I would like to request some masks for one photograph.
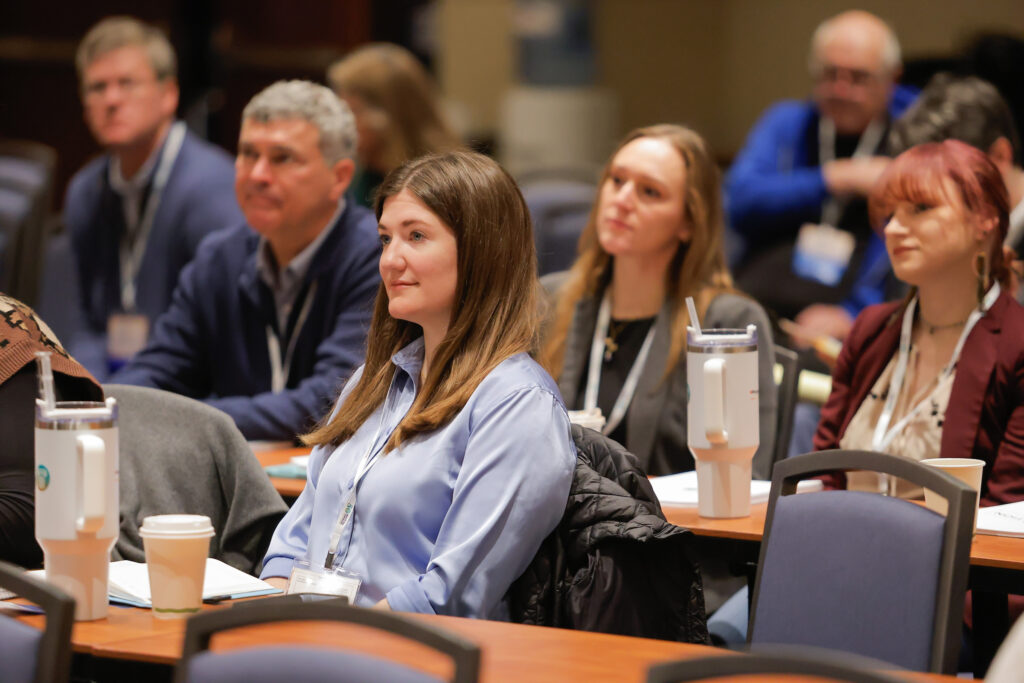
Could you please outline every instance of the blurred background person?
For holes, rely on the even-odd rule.
[[[195,260],[184,269],[170,308],[157,322],[149,344],[113,381],[157,388],[200,399],[230,414],[248,440],[293,440],[324,412],[339,382],[348,377],[364,358],[367,327],[379,278],[376,265],[379,251],[375,219],[368,210],[344,198],[354,172],[356,133],[353,114],[328,88],[306,81],[280,81],[254,96],[244,111],[236,162],[236,195],[247,222],[208,237]]]
[[[327,79],[330,86],[351,108],[356,118],[359,141],[357,156],[359,166],[349,194],[364,206],[372,206],[374,191],[386,174],[406,161],[426,154],[454,150],[462,145],[446,120],[433,79],[415,56],[403,47],[388,43],[373,43],[358,48],[328,68]]]
[[[815,84],[811,101],[782,101],[765,112],[750,133],[729,172],[725,184],[730,225],[744,240],[744,254],[736,270],[738,286],[762,303],[774,315],[797,322],[804,334],[792,342],[805,348],[816,335],[844,339],[855,316],[865,305],[885,300],[888,269],[884,247],[871,230],[865,198],[888,162],[883,153],[888,124],[913,101],[914,91],[896,85],[901,72],[901,50],[895,34],[882,19],[862,11],[848,11],[820,23],[812,38],[809,66]]]
[[[129,17],[111,17],[96,24],[81,41],[76,57],[85,121],[107,153],[86,165],[70,180],[63,213],[74,251],[86,331],[69,341],[72,352],[101,380],[144,346],[151,326],[168,307],[181,269],[194,257],[200,240],[212,231],[243,221],[232,189],[233,169],[229,154],[192,134],[184,122],[174,120],[178,103],[177,64],[173,48],[160,30]]]
[[[545,285],[555,296],[554,312],[543,346],[543,362],[555,378],[570,409],[583,409],[588,386],[607,421],[604,432],[634,454],[647,474],[660,475],[695,469],[687,440],[686,326],[690,323],[684,299],[693,296],[702,328],[743,328],[754,322],[758,332],[760,420],[760,445],[753,461],[754,478],[769,478],[776,431],[776,391],[772,373],[774,361],[772,334],[764,309],[735,290],[725,262],[718,168],[707,144],[695,131],[677,125],[658,125],[631,131],[613,154],[603,172],[598,197],[580,240],[579,256],[571,270],[546,276]],[[596,343],[604,350],[598,367],[591,366],[591,348]]]

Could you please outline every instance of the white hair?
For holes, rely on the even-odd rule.
[[[286,119],[301,119],[309,122],[319,131],[319,149],[329,166],[343,159],[354,158],[357,141],[355,118],[347,104],[342,101],[327,87],[303,80],[277,81],[254,96],[246,106],[242,115],[243,121],[250,120],[262,123]]]
[[[890,75],[896,74],[901,67],[902,61],[901,48],[894,31],[885,21],[878,17],[865,12],[856,12],[878,22],[883,30],[883,41],[881,59],[883,69]],[[814,74],[820,67],[818,56],[819,51],[827,40],[830,32],[834,29],[838,20],[851,13],[846,12],[829,18],[820,23],[814,32],[811,43],[811,48],[808,62],[811,73]]]

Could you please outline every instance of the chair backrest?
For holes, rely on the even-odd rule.
[[[954,673],[959,649],[976,491],[947,474],[909,459],[874,452],[832,450],[789,458],[775,464],[748,633],[751,644],[783,643],[841,650],[890,662],[910,669]],[[948,501],[946,518],[914,503],[873,493],[849,491],[825,491],[795,495],[798,481],[835,471],[868,470],[904,479],[935,492]]]
[[[775,346],[775,359],[777,364],[781,366],[782,372],[781,382],[778,383],[777,422],[776,441],[772,463],[784,459],[787,455],[793,427],[794,412],[798,398],[797,392],[800,367],[799,357],[797,353],[784,347]]]
[[[844,653],[792,648],[784,648],[782,653],[755,653],[736,656],[725,654],[695,659],[686,659],[654,665],[648,670],[647,683],[678,683],[741,676],[763,677],[766,683],[778,676],[807,676],[826,680],[850,683],[896,683],[901,679],[879,672],[879,669],[892,668],[888,664]]]
[[[271,648],[247,648],[215,653],[207,652],[212,635],[229,630],[259,624],[290,622],[346,622],[386,632],[424,645],[449,657],[453,664],[452,683],[476,683],[479,673],[480,649],[472,643],[433,626],[393,613],[344,605],[340,601],[302,602],[269,599],[238,609],[229,609],[199,613],[187,621],[183,656],[176,669],[175,683],[199,683],[218,680],[220,671],[233,671],[232,675],[244,674],[248,682],[294,680],[318,680],[305,675],[326,671],[331,681],[386,680],[390,681],[437,680],[398,664],[349,652],[278,646]],[[244,665],[248,672],[239,671]]]
[[[61,683],[69,679],[71,658],[70,636],[74,618],[75,601],[57,587],[27,576],[22,568],[0,561],[0,587],[30,601],[43,609],[46,617],[46,625],[43,631],[5,616],[0,612],[0,679],[13,682]]]
[[[40,285],[41,269],[47,241],[53,225],[51,219],[56,172],[57,154],[53,148],[41,143],[24,140],[0,139],[0,186],[22,192],[31,202],[32,207],[29,218],[14,243],[7,246],[15,251],[16,267],[11,275],[13,281],[7,291],[28,304],[35,306]]]
[[[529,209],[534,228],[534,237],[538,258],[538,275],[567,270],[575,260],[578,240],[584,228],[596,195],[596,188],[593,183],[564,179],[549,179],[541,181],[533,181],[523,185],[523,195]]]
[[[185,513],[207,515],[212,522],[217,534],[211,539],[210,555],[246,572],[254,573],[262,559],[274,529],[287,507],[266,476],[245,439],[227,414],[193,399],[157,389],[112,384],[104,386],[105,395],[117,398],[119,409],[120,486],[121,528],[114,555],[122,559],[144,561],[144,551],[139,529],[145,516],[158,514]]]
[[[33,203],[31,198],[18,190],[7,187],[0,186],[0,247],[0,290],[20,299],[17,293],[18,245],[26,231],[30,229],[33,217]]]

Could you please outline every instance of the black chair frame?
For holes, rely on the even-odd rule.
[[[187,620],[183,655],[176,668],[175,683],[187,683],[188,663],[192,657],[209,648],[211,638],[217,632],[266,623],[293,621],[335,621],[355,624],[391,633],[425,645],[450,657],[454,666],[451,683],[475,683],[479,677],[480,650],[476,645],[459,637],[427,624],[416,622],[395,613],[345,605],[340,601],[303,602],[280,599],[255,601],[244,609],[228,609],[200,613]]]
[[[71,663],[71,650],[70,643],[75,607],[75,600],[57,587],[26,575],[25,570],[15,565],[0,561],[0,586],[33,603],[45,611],[46,623],[36,656],[35,683],[51,683],[69,680]]]
[[[946,499],[948,510],[944,527],[944,539],[939,570],[929,671],[955,675],[961,639],[961,626],[969,568],[970,549],[973,530],[976,491],[947,473],[906,458],[869,451],[843,450],[828,450],[789,458],[777,463],[774,468],[748,628],[748,642],[754,631],[764,560],[769,545],[776,505],[780,496],[794,495],[800,480],[842,471],[863,470],[888,474],[928,489]]]
[[[647,683],[677,683],[715,679],[729,676],[764,675],[812,676],[850,683],[897,683],[902,680],[879,671],[894,668],[890,664],[841,652],[826,651],[816,648],[777,648],[773,653],[754,653],[743,655],[720,655],[687,660],[681,660],[654,665],[648,670]]]
[[[792,350],[779,346],[775,346],[774,351],[776,361],[783,369],[782,379],[777,388],[778,394],[777,408],[778,412],[775,450],[773,456],[773,464],[786,458],[792,433],[795,408],[798,398],[798,384],[800,369],[800,363],[798,354]]]

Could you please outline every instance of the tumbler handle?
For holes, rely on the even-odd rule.
[[[107,494],[106,490],[105,459],[106,444],[104,440],[94,435],[85,434],[77,436],[76,443],[81,475],[81,496],[82,506],[80,515],[76,521],[76,526],[79,531],[94,533],[100,531],[104,524]]]
[[[726,445],[728,441],[728,434],[724,426],[725,408],[725,388],[724,384],[725,364],[724,360],[720,358],[713,358],[706,361],[703,366],[703,382],[705,435],[709,443],[713,445]]]

